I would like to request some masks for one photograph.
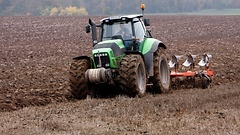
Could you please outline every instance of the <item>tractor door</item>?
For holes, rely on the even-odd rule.
[[[142,42],[144,39],[144,37],[146,29],[142,22],[139,18],[134,18],[133,20],[134,28],[135,36],[138,41],[139,39],[139,42]]]
[[[144,41],[145,36],[146,38],[146,29],[143,23],[140,18],[134,18],[133,21],[134,32],[136,39],[136,43],[138,47],[138,49],[141,53],[143,47]]]

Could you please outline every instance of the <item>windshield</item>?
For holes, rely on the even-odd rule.
[[[113,39],[112,38],[113,36],[120,35],[123,39],[124,40],[130,40],[132,37],[132,28],[130,20],[128,23],[124,22],[120,22],[108,23],[103,24],[103,30],[102,41],[107,40]]]

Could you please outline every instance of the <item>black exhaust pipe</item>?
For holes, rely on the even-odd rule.
[[[89,20],[89,24],[91,25],[92,31],[92,38],[93,46],[94,46],[98,43],[97,39],[97,35],[96,26],[95,22],[90,19]]]

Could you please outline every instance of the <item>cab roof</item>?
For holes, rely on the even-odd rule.
[[[139,18],[144,17],[140,14],[136,14],[138,15],[130,15],[116,16],[111,16],[107,18],[103,18],[101,21],[102,23],[107,22],[123,21],[131,20],[135,18]]]

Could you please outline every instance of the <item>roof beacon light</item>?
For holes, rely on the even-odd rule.
[[[142,14],[143,16],[144,14],[145,4],[141,4]]]
[[[145,8],[145,4],[141,4],[141,9],[144,10]]]

